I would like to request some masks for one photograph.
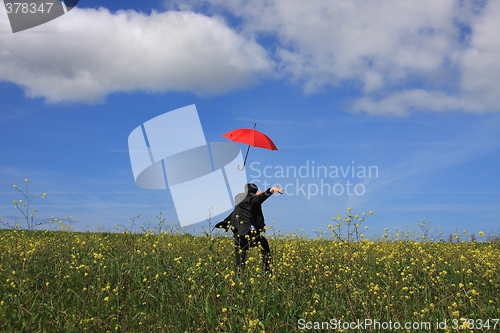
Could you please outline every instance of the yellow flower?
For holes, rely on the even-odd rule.
[[[109,299],[109,297],[105,297],[104,300],[105,301],[107,302]]]
[[[480,236],[484,236],[484,234],[481,230],[479,233]]]

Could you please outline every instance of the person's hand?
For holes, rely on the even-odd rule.
[[[283,189],[281,189],[275,186],[276,187],[272,187],[271,190],[271,192],[276,193],[282,194]]]

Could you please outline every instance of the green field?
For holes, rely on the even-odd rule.
[[[321,331],[313,326],[336,319],[346,323],[369,320],[403,324],[407,322],[430,323],[432,328],[412,329],[408,332],[500,331],[500,277],[500,243],[484,242],[426,242],[408,238],[410,234],[393,236],[384,235],[377,240],[339,240],[330,228],[314,239],[292,234],[269,236],[273,260],[273,276],[265,276],[257,247],[250,250],[248,267],[238,277],[234,272],[234,251],[231,237],[206,235],[196,237],[174,230],[158,233],[93,233],[89,232],[0,230],[0,332],[276,332]],[[360,330],[349,328],[343,332],[388,331],[371,326]],[[436,330],[435,325],[447,319],[447,329]],[[463,329],[469,323],[481,328]]]

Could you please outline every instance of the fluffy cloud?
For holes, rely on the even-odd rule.
[[[92,102],[101,100],[105,95],[113,92],[138,90],[151,91],[189,91],[200,95],[222,93],[258,82],[259,77],[271,73],[273,64],[266,55],[266,51],[255,42],[239,35],[225,24],[224,20],[217,16],[211,17],[190,12],[139,13],[131,10],[111,13],[106,9],[83,9],[75,8],[69,13],[51,22],[28,31],[15,34],[3,34],[0,40],[0,80],[10,81],[24,87],[28,97],[43,97],[52,102],[63,101],[79,101]],[[0,29],[4,31],[11,30],[4,10],[0,15]]]
[[[496,111],[500,110],[500,40],[499,36],[500,28],[500,22],[497,17],[500,17],[500,2],[496,1],[490,1],[481,15],[475,17],[471,20],[472,34],[469,42],[469,46],[461,59],[461,67],[462,73],[460,87],[466,97],[474,100],[481,104],[481,110],[484,111],[492,110]]]
[[[459,38],[460,32],[455,23],[457,15],[456,0],[425,0],[414,2],[391,0],[378,1],[330,0],[305,1],[299,0],[251,1],[235,0],[210,0],[214,5],[224,6],[243,18],[243,31],[251,35],[260,34],[272,34],[278,39],[279,45],[276,52],[281,68],[292,80],[303,82],[306,90],[311,92],[325,85],[340,85],[345,80],[357,80],[364,92],[369,92],[383,88],[385,84],[396,82],[410,75],[419,75],[428,77],[437,76],[436,70],[441,70],[443,63],[453,56],[453,51],[460,47]]]
[[[28,34],[4,35],[0,41],[0,79],[14,82],[24,87],[29,96],[42,96],[52,101],[69,100],[95,100],[115,91],[128,91],[139,89],[149,91],[190,91],[199,94],[216,94],[248,86],[267,76],[282,77],[303,87],[306,94],[335,90],[339,87],[347,87],[361,95],[351,99],[351,111],[400,116],[416,111],[454,111],[477,112],[500,111],[500,40],[497,35],[500,30],[500,1],[432,0],[411,1],[389,0],[368,1],[352,0],[272,0],[168,0],[168,11],[149,15],[132,11],[109,12],[105,9],[74,9],[71,13],[43,26],[43,30],[54,30],[55,34]],[[8,31],[7,18],[0,15],[0,27]],[[230,26],[221,18],[228,14],[232,15],[228,22],[237,22],[237,27]]]
[[[411,1],[389,0],[370,1],[348,0],[317,0],[313,1],[291,0],[209,0],[216,13],[221,8],[241,18],[241,31],[248,36],[274,36],[278,42],[274,54],[280,74],[303,86],[305,93],[312,93],[342,86],[358,89],[362,96],[352,103],[352,110],[385,115],[404,115],[417,110],[438,112],[456,110],[475,112],[500,111],[500,64],[497,60],[500,55],[500,22],[497,18],[500,14],[500,5],[499,1],[451,0],[433,0]],[[183,8],[196,8],[201,1],[193,0],[182,4]]]
[[[446,62],[436,67],[435,71],[440,71],[444,78],[442,84],[430,89],[404,89],[387,93],[381,98],[368,95],[363,97],[354,103],[353,110],[377,114],[383,114],[406,115],[415,110],[440,112],[445,111],[460,111],[481,113],[500,111],[500,63],[498,59],[500,55],[500,40],[497,35],[500,30],[500,23],[497,18],[500,14],[500,2],[490,2],[479,13],[469,6],[467,25],[470,32],[458,46],[449,49],[447,59],[453,59],[453,67],[447,69]]]
[[[395,116],[406,116],[415,111],[431,111],[435,112],[454,111],[477,111],[481,109],[481,104],[469,99],[452,96],[443,92],[432,90],[428,91],[423,89],[409,89],[401,91],[397,91],[377,100],[370,96],[365,96],[358,99],[352,104],[351,110],[355,112],[364,112],[376,115]]]

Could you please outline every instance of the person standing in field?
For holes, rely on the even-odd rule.
[[[250,247],[261,245],[261,250],[265,271],[271,273],[270,260],[270,250],[268,241],[261,233],[265,231],[265,222],[261,205],[266,200],[274,193],[278,193],[282,194],[283,189],[277,187],[273,187],[266,190],[258,192],[258,186],[252,183],[245,184],[245,194],[241,193],[235,197],[235,208],[231,214],[223,221],[218,224],[220,228],[226,226],[228,231],[229,224],[234,234],[235,258],[236,270],[240,269],[244,269],[246,261],[247,251]]]

